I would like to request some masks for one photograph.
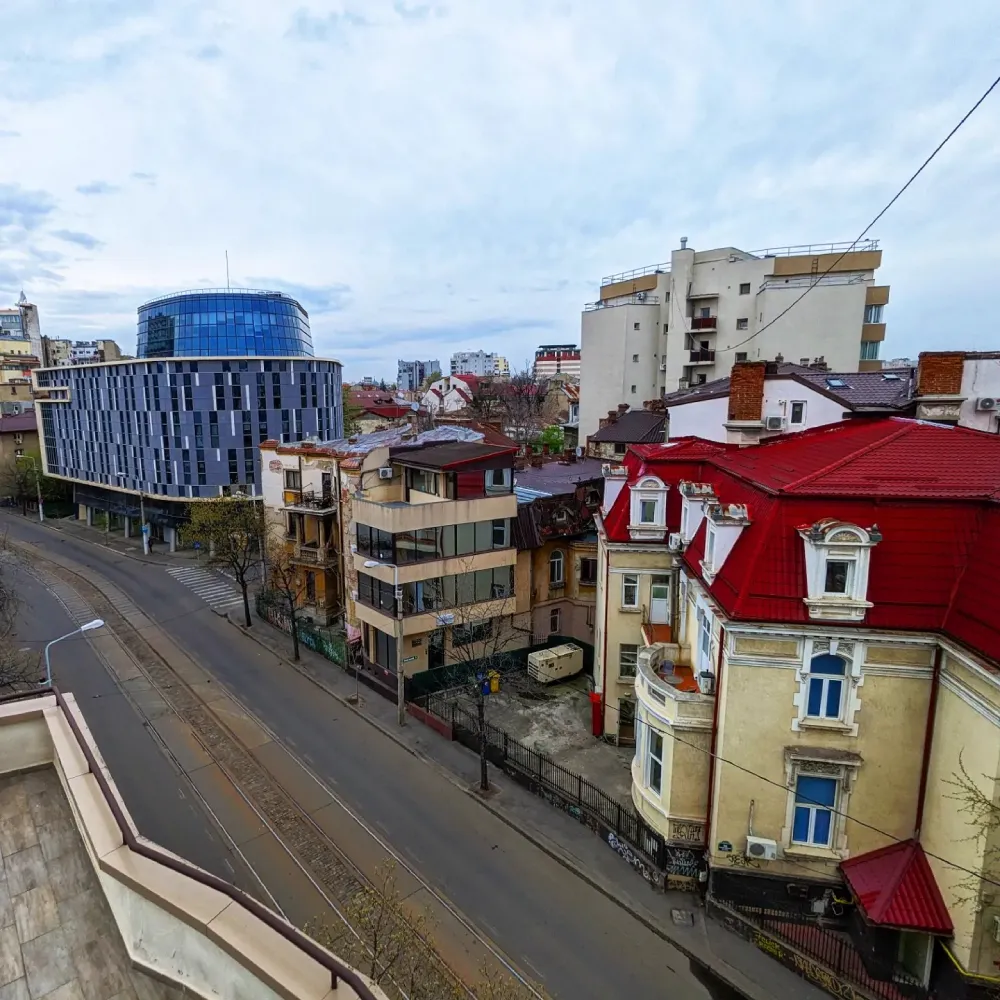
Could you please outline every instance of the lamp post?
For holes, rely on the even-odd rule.
[[[15,456],[15,461],[30,461],[32,467],[36,488],[38,512],[40,522],[44,522],[43,504],[40,480],[37,470],[37,463],[34,456],[25,456]]]
[[[397,680],[397,721],[400,726],[405,725],[406,716],[405,701],[405,680],[402,669],[401,646],[402,637],[400,623],[401,600],[398,581],[398,566],[393,563],[385,563],[375,560],[368,560],[364,562],[365,568],[383,567],[393,569],[393,577],[394,613],[393,631],[395,654],[395,662],[394,666]]]
[[[52,677],[50,657],[50,648],[57,643],[69,638],[75,635],[103,627],[105,623],[102,619],[95,619],[62,636],[50,641],[44,648],[44,653],[46,669],[46,686],[51,687],[52,681]]]

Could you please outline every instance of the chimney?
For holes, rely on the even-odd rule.
[[[629,403],[619,403],[617,409],[617,413],[619,416],[625,414],[629,409]]]
[[[919,355],[916,396],[960,396],[964,361],[965,357],[963,352],[923,352]]]
[[[688,237],[680,237],[680,249],[683,250],[687,249]]]
[[[766,364],[762,361],[755,362],[737,362],[731,370],[728,415],[728,421],[761,421],[762,415]]]
[[[780,364],[784,363],[784,359],[782,353],[777,353],[774,360],[776,364]]]

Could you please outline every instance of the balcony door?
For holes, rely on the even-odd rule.
[[[669,605],[670,583],[668,576],[653,576],[651,584],[650,609],[650,622],[654,624],[668,624],[670,620],[670,609]]]

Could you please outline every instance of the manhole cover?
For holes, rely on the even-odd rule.
[[[694,915],[693,911],[674,908],[670,910],[673,922],[677,925],[690,927],[694,925]]]

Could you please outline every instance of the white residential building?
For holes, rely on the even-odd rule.
[[[454,353],[451,357],[450,370],[451,375],[471,375],[483,377],[501,374],[496,370],[499,362],[508,369],[505,373],[509,374],[509,367],[505,359],[493,353],[479,350],[474,352],[463,351]]]
[[[426,391],[419,400],[423,409],[432,414],[454,413],[463,410],[471,404],[479,382],[478,377],[472,375],[456,376],[452,375],[439,378],[429,385]]]
[[[667,262],[603,278],[598,301],[587,305],[582,316],[581,357],[581,436],[596,432],[600,418],[623,402],[635,408],[666,393],[724,376],[737,361],[765,360],[781,354],[790,361],[808,363],[821,358],[835,371],[880,370],[879,347],[885,333],[884,310],[890,287],[874,285],[875,271],[882,263],[877,241],[866,241],[852,248],[850,243],[775,248],[749,253],[732,247],[696,252],[683,240]],[[786,317],[781,313],[808,289],[812,290]]]

